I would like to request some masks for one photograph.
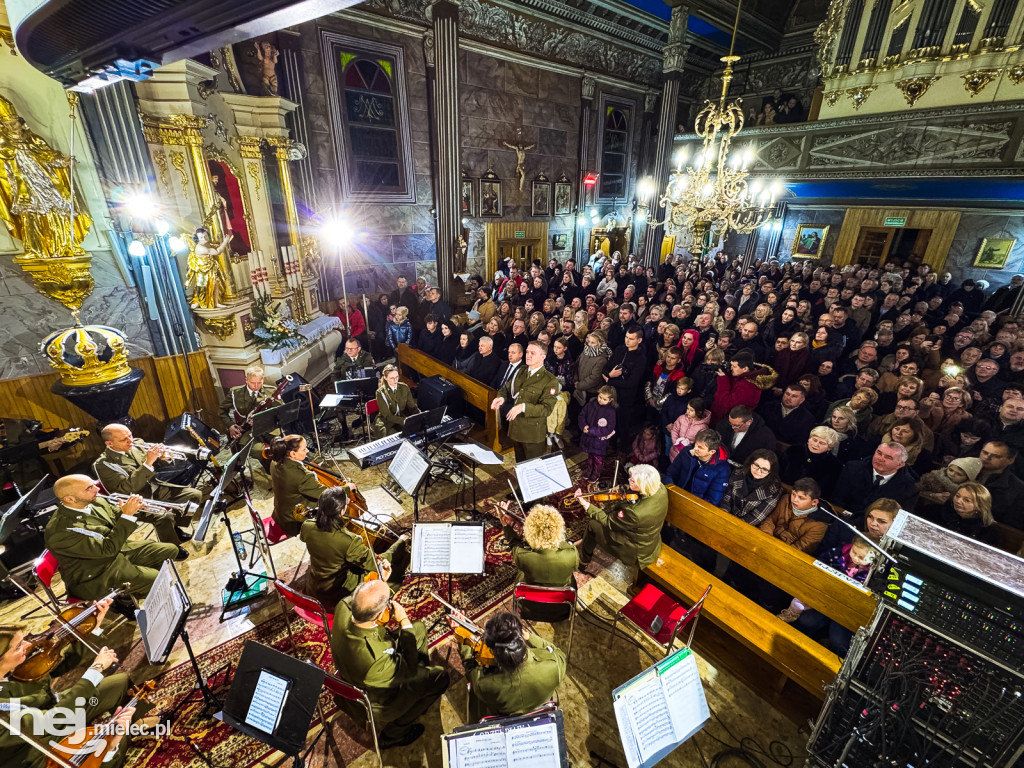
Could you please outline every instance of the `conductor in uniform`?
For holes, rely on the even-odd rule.
[[[359,584],[351,597],[341,600],[336,607],[331,635],[331,650],[341,679],[366,690],[378,721],[387,722],[380,734],[379,747],[388,748],[411,744],[423,734],[425,727],[416,721],[445,693],[449,685],[449,677],[444,667],[429,665],[426,626],[421,622],[412,622],[403,607],[392,599],[388,583],[375,580]],[[394,640],[377,620],[390,607],[401,628]],[[352,715],[358,708],[345,701],[338,701],[339,707]]]
[[[142,501],[140,497],[134,496],[116,506],[105,500],[97,498],[98,485],[86,475],[68,475],[57,480],[52,489],[59,503],[44,531],[45,546],[56,556],[62,578],[69,594],[84,600],[100,600],[127,581],[131,583],[130,594],[140,599],[147,595],[163,562],[168,559],[183,560],[189,556],[181,547],[168,543],[127,540],[137,527],[136,513]]]
[[[557,379],[544,366],[548,346],[534,340],[528,344],[525,356],[526,365],[521,367],[512,380],[501,388],[490,406],[492,410],[499,410],[508,399],[513,403],[506,417],[509,423],[508,432],[513,442],[516,461],[522,461],[540,457],[546,451],[547,419],[556,405],[559,386]]]
[[[95,474],[109,494],[143,494],[150,498],[177,504],[190,503],[201,504],[203,493],[198,489],[159,481],[154,478],[155,472],[154,465],[164,451],[163,445],[152,445],[147,450],[134,445],[132,432],[122,424],[112,423],[100,430],[105,443],[105,449],[93,464]],[[159,540],[177,545],[190,540],[192,536],[179,527],[191,523],[189,517],[180,512],[141,509],[135,517],[154,526]]]

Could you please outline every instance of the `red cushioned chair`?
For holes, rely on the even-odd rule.
[[[55,556],[48,550],[44,550],[34,563],[33,569],[49,600],[53,606],[58,612],[69,605],[82,602],[82,600],[65,593],[63,600],[57,597],[52,588],[52,582],[59,569],[59,565]]]
[[[375,720],[370,700],[366,691],[350,684],[329,673],[324,678],[324,686],[331,695],[359,703],[365,710],[367,718],[365,727],[373,735],[374,748],[378,758],[380,768],[383,768],[383,761],[378,739]]]
[[[262,552],[265,547],[272,578],[277,579],[276,567],[273,560],[270,546],[291,538],[280,527],[271,516],[263,519],[247,497],[247,506],[253,525],[252,533],[255,539],[252,556],[249,564],[251,568],[255,560],[255,553],[257,549]],[[297,578],[307,553],[304,549],[293,578]]]
[[[689,648],[703,604],[711,588],[710,584],[696,603],[688,610],[652,584],[646,584],[639,593],[617,612],[613,626],[609,647],[615,638],[618,621],[620,617],[635,627],[665,650],[667,657],[671,652],[675,640],[688,625],[690,630],[684,646]]]
[[[371,439],[371,433],[372,419],[379,411],[379,407],[375,397],[366,403],[365,410],[364,428],[367,441]]]
[[[516,613],[521,615],[522,604],[563,605],[569,608],[570,633],[566,659],[567,666],[571,659],[571,653],[576,613],[577,590],[574,586],[560,587],[547,587],[520,582],[515,585],[513,593],[513,606]]]
[[[318,600],[294,589],[280,580],[275,580],[274,584],[279,595],[282,599],[293,606],[296,614],[304,620],[322,628],[329,637],[333,622],[333,614],[327,612],[322,603]],[[298,647],[295,640],[287,610],[282,606],[286,621],[287,629],[293,650],[298,656]]]

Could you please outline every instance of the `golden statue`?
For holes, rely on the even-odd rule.
[[[80,202],[75,206],[79,212],[74,216],[74,229],[71,223],[70,164],[67,156],[49,147],[45,141],[31,131],[6,98],[0,96],[0,215],[11,234],[22,241],[26,256],[47,258],[77,256],[84,253],[81,244],[93,223]]]
[[[195,230],[194,236],[185,240],[193,245],[188,260],[188,269],[186,277],[186,287],[194,288],[191,303],[192,308],[214,309],[222,306],[220,299],[225,289],[227,277],[220,268],[218,258],[225,250],[230,242],[231,232],[227,232],[219,245],[215,247],[210,243],[209,231],[202,227]]]

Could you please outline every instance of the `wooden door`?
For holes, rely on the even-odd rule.
[[[852,262],[866,264],[872,266],[880,266],[884,264],[888,254],[895,230],[890,228],[861,227],[859,235],[853,253]]]

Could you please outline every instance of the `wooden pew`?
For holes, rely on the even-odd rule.
[[[824,686],[832,682],[841,664],[838,656],[665,545],[659,560],[644,572],[672,594],[691,605],[710,583],[713,587],[703,608],[704,619],[694,640],[698,648],[749,685],[776,707],[799,723],[816,713],[825,695]],[[814,565],[814,558],[674,486],[669,486],[669,508],[667,522],[853,631],[870,620],[875,607],[875,598]]]
[[[485,414],[486,443],[491,449],[500,454],[507,451],[502,442],[497,412],[490,409],[490,403],[497,396],[497,392],[484,384],[461,373],[433,357],[402,343],[396,349],[399,366],[407,366],[424,376],[441,375],[462,389],[465,401],[479,409]]]

